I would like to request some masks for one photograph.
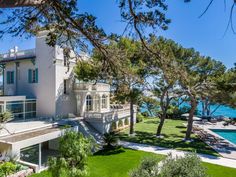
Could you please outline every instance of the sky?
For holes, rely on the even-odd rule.
[[[233,63],[236,63],[236,35],[230,30],[224,35],[229,18],[230,2],[227,0],[226,11],[224,8],[224,0],[215,0],[210,8],[205,15],[201,18],[198,17],[205,9],[210,0],[194,0],[190,3],[184,3],[184,0],[167,0],[168,8],[167,16],[172,21],[167,31],[158,31],[155,35],[161,35],[167,38],[173,39],[175,41],[188,48],[193,47],[203,55],[209,56],[224,63],[228,68],[233,67]],[[88,12],[97,17],[97,22],[98,26],[103,27],[107,33],[115,33],[122,34],[125,24],[121,22],[120,13],[117,2],[117,0],[78,0],[78,6],[81,12]],[[35,46],[35,42],[34,38],[27,39],[23,38],[18,38],[9,36],[5,36],[3,40],[0,40],[0,53],[4,53],[15,46],[18,46],[20,50],[34,48]],[[234,23],[236,28],[236,15]]]

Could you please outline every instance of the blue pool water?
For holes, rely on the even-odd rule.
[[[227,140],[235,144],[236,146],[236,130],[221,130],[215,129],[217,130],[211,130],[214,132]]]

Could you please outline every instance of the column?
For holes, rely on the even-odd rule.
[[[6,101],[4,101],[3,113],[4,112],[6,112]]]
[[[91,94],[92,100],[92,111],[95,111],[96,107],[95,108],[96,100],[96,95],[95,94]]]
[[[102,95],[99,95],[99,112],[103,111],[102,110]]]
[[[41,169],[42,163],[42,154],[41,149],[42,151],[41,147],[41,143],[39,143],[39,171]]]
[[[26,116],[25,115],[25,106],[26,102],[27,101],[23,100],[23,117],[24,121]]]

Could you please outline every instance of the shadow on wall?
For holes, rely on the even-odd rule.
[[[56,116],[67,117],[71,115],[75,115],[76,113],[76,96],[74,92],[73,86],[75,81],[75,78],[73,72],[72,72],[69,77],[66,84],[66,93],[64,93],[64,83],[61,83],[58,90],[57,89],[56,106]]]

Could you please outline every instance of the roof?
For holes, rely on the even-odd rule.
[[[0,139],[2,142],[13,143],[14,143],[28,139],[34,138],[39,136],[54,132],[60,131],[61,129],[57,127],[51,127],[49,128],[41,129],[28,132],[25,132],[14,135],[11,135]]]
[[[21,60],[34,59],[36,58],[36,54],[35,49],[27,49],[29,50],[16,51],[18,52],[10,51],[9,53],[3,54],[0,55],[0,63],[4,63],[8,62],[17,61]]]

